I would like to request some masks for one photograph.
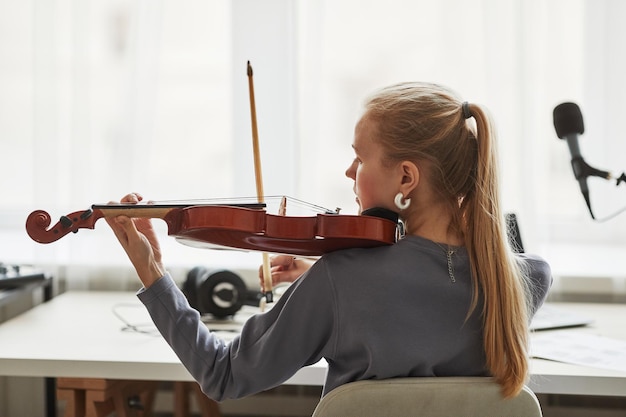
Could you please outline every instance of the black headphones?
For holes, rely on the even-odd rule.
[[[258,306],[262,295],[259,291],[248,290],[242,278],[234,272],[227,270],[213,270],[198,266],[190,270],[184,283],[182,289],[191,306],[202,314],[209,314],[219,319],[233,315],[241,309],[243,305],[249,305]]]

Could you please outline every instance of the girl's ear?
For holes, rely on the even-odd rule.
[[[404,196],[408,196],[418,185],[420,180],[420,171],[416,164],[411,161],[404,161],[400,163],[401,176],[402,174],[401,180],[400,191]]]

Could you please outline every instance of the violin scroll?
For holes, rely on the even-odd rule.
[[[95,211],[91,209],[74,212],[65,216],[61,216],[58,222],[53,226],[49,228],[51,221],[51,217],[49,213],[43,210],[38,210],[34,211],[27,217],[26,224],[26,229],[29,236],[36,242],[45,244],[54,242],[58,240],[71,232],[76,233],[79,229],[84,228],[95,229],[95,221],[102,217],[101,213]]]

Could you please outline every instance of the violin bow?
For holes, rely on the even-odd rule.
[[[259,203],[264,203],[264,195],[259,142],[258,137],[258,133],[255,101],[253,75],[253,70],[249,60],[247,63],[247,71],[249,90],[249,95],[251,118],[254,164],[257,198]],[[261,308],[264,309],[264,302],[269,303],[273,302],[273,291],[269,256],[267,252],[262,252],[263,262],[262,268],[263,272],[263,291],[264,299],[261,300]]]

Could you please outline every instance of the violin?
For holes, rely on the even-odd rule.
[[[93,205],[88,209],[67,214],[51,227],[51,216],[44,210],[33,211],[26,220],[26,231],[34,241],[45,244],[55,242],[71,232],[76,233],[81,229],[95,229],[96,220],[105,217],[109,218],[123,215],[133,218],[161,218],[167,224],[168,234],[183,243],[194,247],[215,248],[215,246],[276,253],[283,253],[302,256],[319,256],[336,250],[350,248],[366,248],[393,244],[396,240],[397,223],[392,212],[383,214],[343,215],[327,210],[314,216],[290,216],[267,213],[265,203],[204,204],[179,203],[175,204],[125,204]]]

